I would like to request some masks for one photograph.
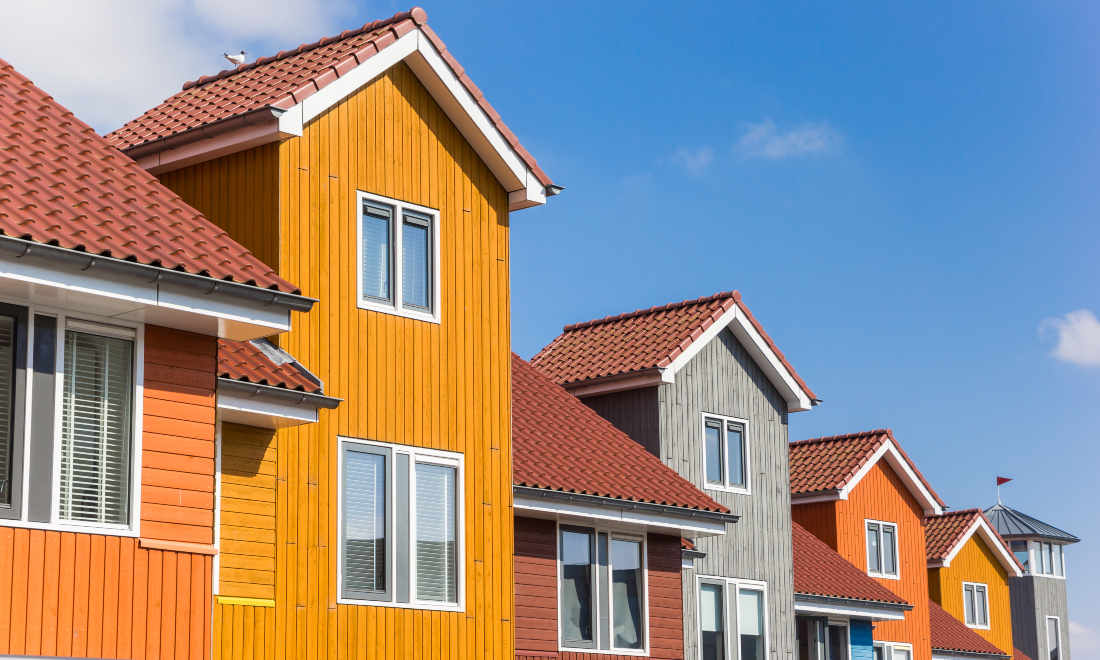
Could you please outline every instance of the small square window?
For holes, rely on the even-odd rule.
[[[359,199],[358,251],[359,307],[416,319],[439,322],[439,291],[439,211],[397,200],[360,192]]]

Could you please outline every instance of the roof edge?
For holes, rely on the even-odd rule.
[[[934,655],[938,653],[942,655],[949,655],[955,657],[960,657],[980,659],[1000,659],[1009,660],[1013,656],[1002,654],[996,654],[957,650],[937,647],[933,646],[932,649]]]
[[[219,391],[223,390],[244,396],[255,397],[260,400],[266,400],[283,405],[304,406],[328,409],[336,409],[344,399],[268,385],[231,379],[220,375],[217,380],[217,387]]]
[[[574,501],[584,504],[624,509],[632,509],[684,518],[701,518],[712,522],[737,523],[741,517],[735,514],[676,506],[659,504],[593,495],[513,484],[513,494],[517,496],[527,495],[531,497],[569,501]]]
[[[914,609],[914,605],[907,603],[892,603],[880,601],[830,596],[804,593],[795,591],[795,601],[854,606],[861,607],[872,607],[890,611],[910,611]]]
[[[131,146],[120,151],[135,161],[154,155],[227,134],[236,130],[278,120],[286,111],[280,108],[268,105],[261,108],[218,120],[192,128],[161,138]]]

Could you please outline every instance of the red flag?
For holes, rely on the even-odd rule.
[[[1013,480],[1011,479],[998,476],[999,477],[996,477],[997,486],[1004,485],[1002,484],[1006,483]]]

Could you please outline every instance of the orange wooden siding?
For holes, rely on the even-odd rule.
[[[211,545],[213,541],[214,511],[216,338],[148,325],[145,330],[145,348],[141,491],[141,535],[146,538]]]
[[[223,422],[221,444],[221,501],[219,575],[219,595],[268,599],[275,598],[276,510],[276,443],[274,431]]]
[[[958,620],[965,622],[962,582],[973,582],[987,585],[990,626],[988,630],[973,628],[973,630],[1006,654],[1011,655],[1013,647],[1011,609],[1007,572],[984,540],[976,534],[969,539],[952,561],[950,567],[928,569],[929,590],[930,598]]]
[[[272,607],[259,607],[244,605],[216,603],[214,607],[213,638],[214,656],[223,660],[264,660],[274,657],[274,641],[276,621],[276,610]]]
[[[137,539],[64,532],[0,528],[0,654],[120,658],[155,660],[210,659],[212,556],[172,552],[140,548]]]
[[[915,607],[906,613],[904,621],[877,622],[873,634],[875,640],[913,644],[913,660],[931,660],[931,648],[928,600],[929,596],[926,563],[924,516],[922,508],[896,473],[884,460],[880,460],[855,487],[847,500],[792,506],[794,520],[830,545],[842,556],[863,570],[867,568],[865,520],[878,520],[898,524],[899,580],[873,578]],[[829,508],[834,511],[833,522],[829,521]]]

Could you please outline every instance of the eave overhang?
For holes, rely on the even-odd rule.
[[[914,609],[912,605],[905,603],[890,603],[849,598],[825,596],[811,594],[795,593],[795,612],[801,614],[811,614],[845,616],[880,621],[903,620],[906,612]]]
[[[277,429],[318,422],[320,409],[334,409],[338,407],[342,399],[277,387],[223,378],[217,378],[217,406],[219,420],[259,427]]]
[[[945,557],[928,561],[927,568],[949,568],[952,561],[975,533],[983,540],[997,558],[999,562],[1010,576],[1022,577],[1023,571],[1008,547],[1006,548],[983,517],[979,516],[955,544]]]

